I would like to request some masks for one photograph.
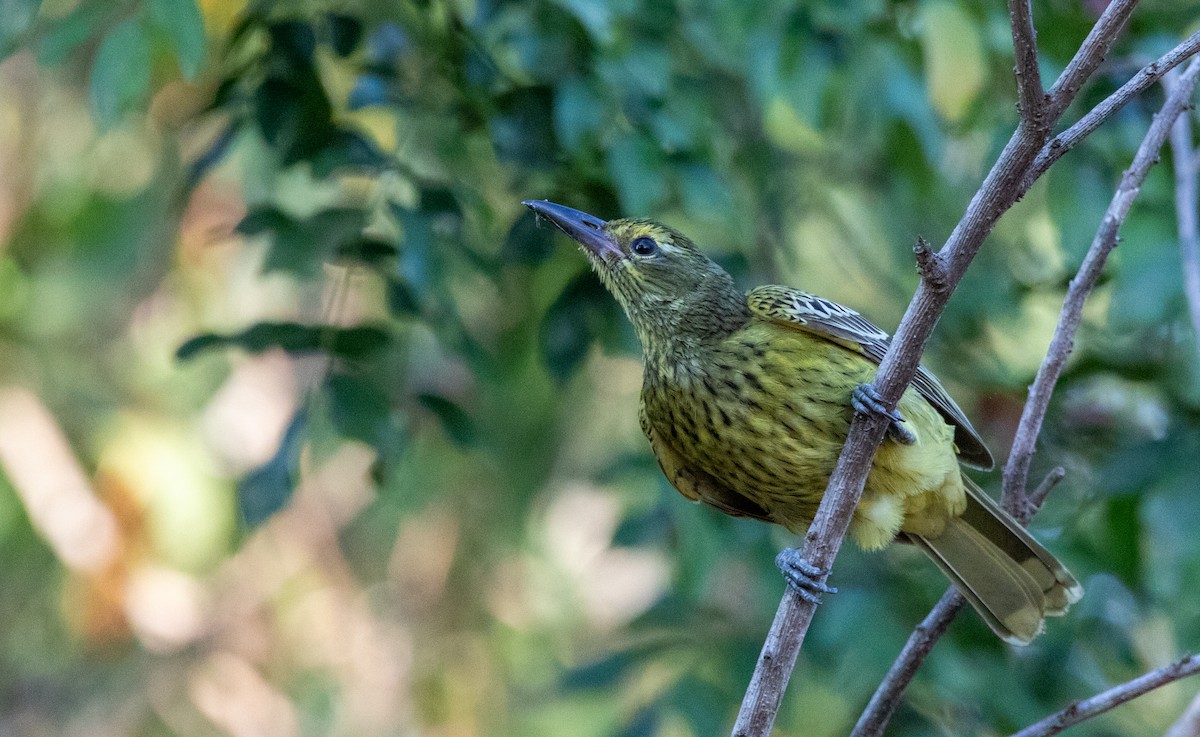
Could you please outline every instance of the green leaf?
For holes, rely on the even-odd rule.
[[[96,29],[108,8],[106,3],[82,2],[73,11],[50,27],[38,44],[38,62],[44,66],[55,66],[64,62],[70,54],[84,42],[89,39]]]
[[[554,228],[538,226],[537,218],[530,213],[526,213],[516,219],[505,240],[501,255],[504,260],[511,263],[534,265],[542,263],[553,252],[554,246]]]
[[[325,259],[335,257],[344,249],[354,249],[356,243],[361,244],[363,237],[361,233],[366,214],[357,208],[331,208],[320,212],[308,219],[301,221],[273,206],[253,209],[237,226],[237,231],[249,236],[268,235],[271,239],[271,245],[263,265],[264,273],[278,270],[301,274],[316,274]]]
[[[336,53],[342,57],[348,57],[359,45],[363,35],[363,25],[361,21],[353,16],[337,13],[327,13],[326,18],[328,26],[330,44]]]
[[[539,336],[541,352],[548,370],[556,382],[563,383],[570,377],[586,357],[593,342],[605,332],[610,332],[615,318],[615,302],[597,278],[589,272],[584,272],[571,281],[548,309],[541,325]]]
[[[351,260],[367,266],[377,267],[395,258],[399,252],[397,247],[391,242],[380,238],[368,236],[363,236],[349,240],[339,245],[335,251],[338,258]]]
[[[392,277],[387,280],[387,302],[392,315],[416,315],[420,313],[420,303],[410,286],[403,280],[397,277]]]
[[[661,152],[644,136],[630,133],[619,136],[609,147],[607,162],[609,176],[618,187],[622,209],[628,214],[649,213],[655,211],[666,197],[667,187],[664,170],[665,164]]]
[[[239,509],[246,524],[252,527],[258,526],[281,508],[290,500],[295,484],[295,475],[303,443],[306,437],[307,413],[302,408],[294,416],[286,431],[278,449],[270,461],[245,476],[238,484],[237,495]]]
[[[420,404],[438,417],[447,433],[455,442],[465,446],[473,445],[478,440],[478,431],[474,421],[459,405],[444,397],[432,394],[420,394],[417,398]]]
[[[311,24],[301,21],[290,20],[271,23],[268,28],[272,43],[272,50],[289,58],[289,60],[302,66],[310,66],[316,47],[316,34]]]
[[[588,83],[579,77],[571,77],[556,86],[554,97],[553,120],[555,133],[562,145],[569,150],[576,151],[590,138],[596,135],[605,125],[604,107],[603,102]]]
[[[385,167],[389,162],[388,157],[381,152],[372,140],[353,130],[339,128],[330,132],[329,139],[312,157],[313,175],[322,178],[326,178],[341,170],[349,168],[375,170]]]
[[[348,327],[333,331],[330,341],[324,346],[329,353],[349,359],[363,359],[383,349],[390,341],[390,335],[385,329],[368,326]]]
[[[238,224],[235,229],[239,233],[250,236],[273,232],[283,228],[294,226],[297,221],[289,215],[276,207],[264,207],[251,210]]]
[[[237,347],[252,353],[257,353],[276,348],[292,353],[319,351],[353,360],[362,359],[380,350],[387,345],[390,339],[389,333],[380,327],[360,326],[348,328],[336,328],[325,326],[311,326],[294,323],[264,323],[256,324],[241,332],[227,335],[203,334],[190,339],[177,349],[176,356],[179,360],[189,360],[202,352],[216,348]]]
[[[329,401],[329,414],[334,426],[343,437],[357,439],[375,446],[380,442],[390,414],[389,403],[385,394],[376,386],[360,378],[344,373],[333,373],[326,382],[326,390]]]
[[[681,183],[684,209],[691,217],[702,220],[725,221],[732,219],[735,205],[729,186],[712,168],[699,164],[681,166],[678,170]]]
[[[969,107],[984,89],[988,75],[983,45],[975,20],[959,5],[946,1],[930,2],[922,8],[921,19],[923,23],[922,43],[924,55],[927,90],[930,103],[947,121],[958,122],[963,118]]]
[[[41,5],[41,0],[0,0],[0,59],[5,58],[16,50],[23,37],[31,27]]]
[[[175,51],[180,69],[185,79],[193,80],[198,72],[206,54],[207,38],[203,17],[195,0],[149,0],[149,16],[151,23],[168,37]]]
[[[660,720],[660,708],[655,704],[637,710],[632,719],[617,733],[617,737],[652,737],[659,732]]]
[[[132,19],[119,24],[108,33],[102,42],[93,64],[90,85],[90,99],[93,110],[101,127],[110,127],[118,121],[122,114],[141,103],[147,92],[149,81],[151,58],[149,41],[140,23]]]

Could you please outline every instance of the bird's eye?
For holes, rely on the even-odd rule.
[[[658,247],[656,242],[651,238],[647,236],[642,236],[634,240],[631,245],[632,252],[638,255],[645,256],[651,255],[656,252]]]

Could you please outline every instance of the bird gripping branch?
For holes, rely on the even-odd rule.
[[[645,354],[640,419],[662,471],[681,494],[732,515],[773,522],[799,533],[811,523],[856,412],[882,412],[891,418],[889,437],[878,452],[850,526],[850,535],[865,549],[879,549],[895,540],[916,544],[948,576],[998,636],[1013,644],[1027,644],[1042,631],[1045,615],[1061,615],[1083,592],[1072,574],[960,471],[960,462],[982,468],[993,466],[992,456],[965,415],[933,375],[921,368],[894,410],[881,403],[869,384],[891,337],[849,308],[787,286],[763,286],[741,293],[730,276],[681,233],[650,220],[605,220],[543,200],[524,204],[578,242],[596,272],[630,318]],[[778,559],[786,578],[807,599],[828,591],[824,575],[789,548]]]

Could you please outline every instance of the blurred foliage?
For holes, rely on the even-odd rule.
[[[0,734],[703,735],[727,731],[782,587],[771,561],[787,534],[686,504],[663,480],[637,427],[638,347],[623,317],[568,242],[536,224],[518,202],[543,197],[606,216],[655,216],[691,234],[747,285],[780,280],[847,303],[893,327],[917,282],[909,250],[918,235],[944,239],[1016,122],[1008,21],[1003,3],[680,0],[426,0],[399,4],[193,0],[8,0],[0,11],[0,507]],[[1070,472],[1034,529],[1084,580],[1088,596],[1032,647],[1014,651],[965,614],[919,675],[889,734],[993,734],[1015,729],[1074,699],[1163,663],[1200,643],[1200,501],[1193,469],[1200,450],[1200,360],[1185,316],[1168,165],[1151,174],[1096,295],[1045,429],[1034,474],[1060,464]],[[1158,102],[1157,89],[1131,105],[1064,160],[1001,222],[944,315],[927,357],[1002,458],[1067,285]],[[909,632],[946,584],[913,550],[845,551],[833,577],[840,590],[819,612],[776,727],[778,735],[844,735]],[[1197,23],[1200,2],[1146,2],[1078,106],[1092,105]],[[1089,30],[1095,3],[1035,2],[1044,78],[1051,81]],[[1196,689],[1185,682],[1076,729],[1077,734],[1159,735]]]

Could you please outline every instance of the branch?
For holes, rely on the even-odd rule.
[[[1137,0],[1113,0],[1051,91],[1052,99],[1045,107],[1044,125],[1019,125],[938,255],[946,280],[944,285],[922,280],[872,383],[882,401],[893,408],[916,372],[923,348],[954,290],[995,223],[1028,189],[1024,182],[1037,154],[1047,142],[1048,132],[1115,41]],[[856,414],[824,495],[803,543],[802,558],[828,575],[860,497],[876,450],[883,438],[888,420],[883,414]],[[767,737],[817,605],[786,589],[748,687],[733,730],[734,737]],[[1017,33],[1027,33],[1023,22],[1013,21]]]
[[[1027,523],[1065,472],[1060,466],[1052,470],[1031,495],[1025,493],[1028,468],[1049,400],[1069,353],[1079,324],[1083,301],[1094,286],[1106,258],[1117,243],[1117,231],[1157,155],[1174,120],[1186,105],[1200,73],[1200,62],[1194,60],[1174,87],[1170,96],[1150,127],[1119,187],[1089,251],[1070,285],[1054,335],[1026,402],[1009,459],[1004,471],[1005,506],[1021,523]],[[947,599],[954,593],[952,588],[911,636],[861,716],[852,737],[877,737],[886,726],[915,672],[961,607],[948,608]],[[936,620],[937,628],[929,627]]]
[[[1046,356],[1031,387],[1003,474],[1003,500],[1010,504],[1019,504],[1023,501],[1029,468],[1051,395],[1074,345],[1074,337],[1081,320],[1084,301],[1095,285],[1110,253],[1118,244],[1118,232],[1151,167],[1158,161],[1159,152],[1176,120],[1188,103],[1200,72],[1200,62],[1193,60],[1182,75],[1152,123],[1113,197],[1100,226],[1075,278],[1071,282],[1064,300],[1063,308]]]
[[[1133,77],[1064,132],[1054,137],[1038,155],[1025,184],[1026,188],[1043,175],[1049,167],[1128,103],[1165,76],[1169,71],[1200,51],[1200,30],[1157,60],[1139,70]]]
[[[922,622],[916,627],[862,713],[850,737],[879,737],[895,712],[908,685],[936,643],[945,633],[951,623],[967,602],[952,585]],[[1031,504],[1020,520],[1023,524],[1031,518],[1049,492],[1065,475],[1065,470],[1058,466],[1050,472],[1030,498]]]
[[[1039,71],[1035,29],[1033,24],[1030,0],[1009,0],[1009,9],[1016,65],[1014,69],[1018,90],[1019,109],[1022,120],[1036,126],[1045,125],[1043,112],[1048,99],[1043,89]]]
[[[936,643],[946,631],[953,620],[962,609],[966,602],[954,587],[950,587],[922,622],[916,627],[856,723],[849,737],[874,737],[881,734],[897,708],[907,686]]]
[[[1122,31],[1138,0],[1113,0],[1108,5],[1077,52],[1049,91],[1047,108],[1052,118],[1056,120],[1071,103],[1084,83],[1090,78]]]
[[[929,284],[931,288],[943,291],[948,288],[944,265],[939,256],[930,249],[927,241],[923,237],[919,237],[913,249],[917,265],[918,272],[921,277],[922,282]]]
[[[1073,725],[1100,714],[1159,687],[1200,672],[1200,654],[1193,654],[1167,666],[1151,672],[1105,691],[1088,699],[1076,702],[1064,709],[1012,735],[1012,737],[1050,737]]]
[[[1197,222],[1197,182],[1200,171],[1193,145],[1191,119],[1184,113],[1177,118],[1171,130],[1170,139],[1175,175],[1175,197],[1185,297],[1188,306],[1195,338],[1200,348],[1200,229]],[[1178,82],[1178,75],[1172,71],[1163,82],[1170,91]]]
[[[1052,469],[1034,491],[1028,495],[1029,506],[1030,511],[1024,514],[1018,513],[1015,517],[1023,524],[1027,524],[1035,513],[1042,505],[1049,494],[1065,476],[1066,472],[1064,468],[1060,466]]]

